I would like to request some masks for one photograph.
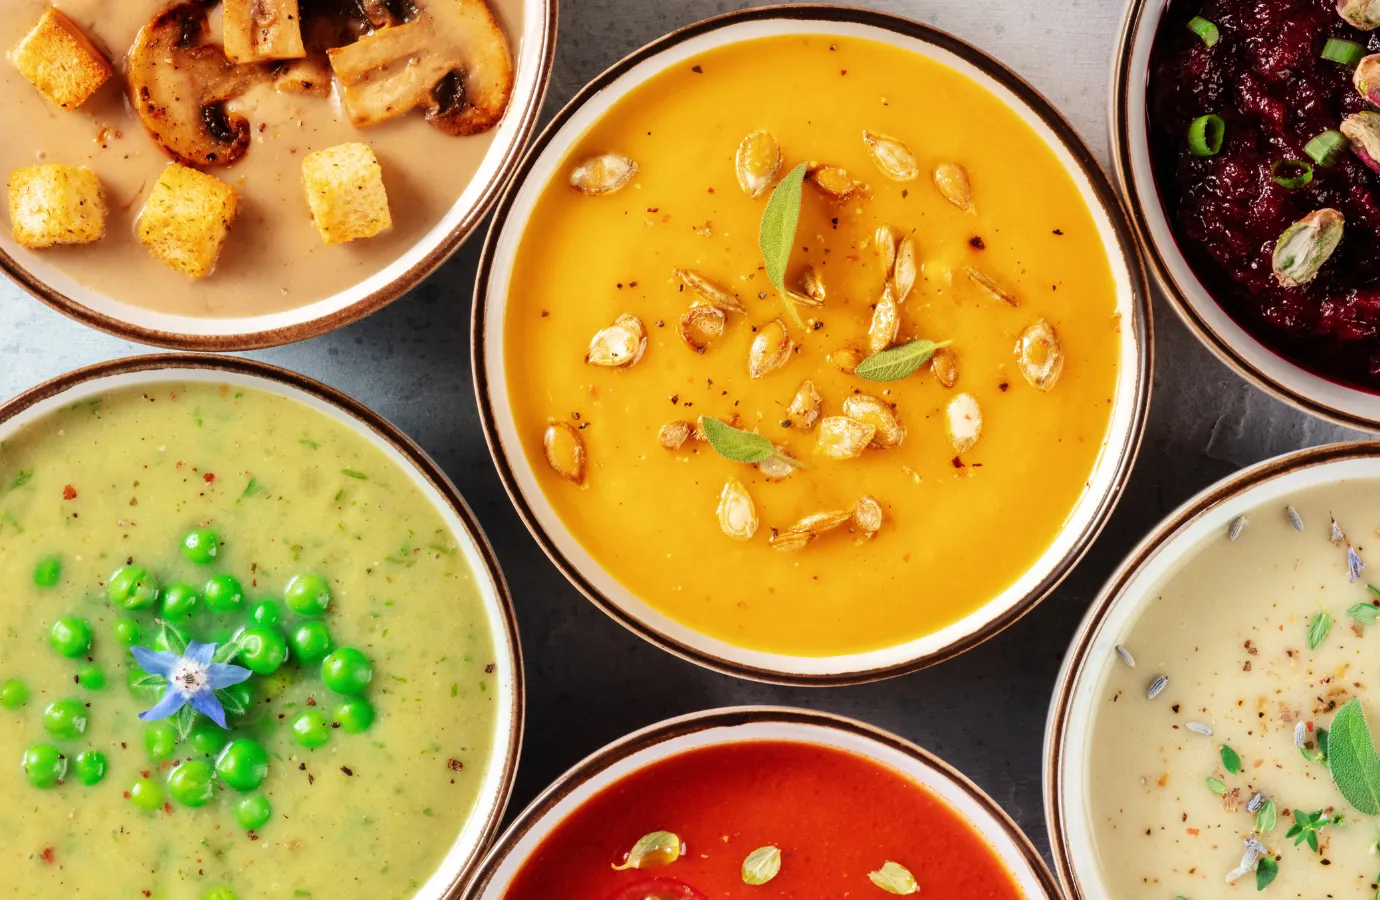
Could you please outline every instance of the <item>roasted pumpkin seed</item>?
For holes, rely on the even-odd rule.
[[[680,281],[706,303],[726,311],[735,312],[743,312],[744,308],[739,299],[725,288],[695,270],[677,268],[672,271]]]
[[[815,538],[815,534],[807,531],[801,532],[787,531],[785,532],[773,532],[768,541],[770,547],[776,550],[784,552],[792,552],[801,550],[811,541]]]
[[[820,416],[822,407],[822,397],[813,382],[808,379],[801,382],[787,409],[791,426],[797,430],[807,433],[813,430]]]
[[[679,324],[679,333],[683,341],[697,352],[702,353],[716,339],[721,336],[724,330],[726,317],[725,312],[717,306],[709,305],[696,305],[688,309],[683,315]]]
[[[777,481],[787,478],[796,470],[796,466],[776,456],[772,456],[756,464],[759,471],[766,477],[772,480]],[[774,445],[774,450],[783,456],[791,457],[788,449],[781,445]]]
[[[1022,331],[1015,347],[1015,353],[1020,371],[1030,385],[1041,391],[1049,391],[1055,386],[1061,374],[1064,363],[1064,358],[1060,341],[1052,325],[1042,318]]]
[[[874,309],[868,331],[868,345],[870,353],[875,354],[884,350],[894,342],[899,328],[899,308],[889,286]]]
[[[1002,301],[1014,307],[1020,304],[1016,297],[1001,287],[996,280],[984,273],[972,267],[965,267],[964,272],[968,279],[981,288],[994,298]]]
[[[907,236],[899,244],[897,249],[893,272],[890,283],[892,288],[892,292],[897,303],[904,303],[915,283],[918,272],[915,243],[913,237]]]
[[[577,429],[565,422],[552,419],[549,423],[543,435],[543,450],[549,466],[560,476],[573,483],[582,485],[585,479],[586,465],[586,451],[582,436]]]
[[[973,213],[971,185],[966,169],[959,164],[946,163],[938,166],[933,173],[933,180],[941,195],[952,204],[966,213]]]
[[[819,428],[819,449],[828,458],[838,460],[852,459],[862,454],[875,435],[877,428],[873,425],[857,421],[846,416],[831,416],[822,418]]]
[[[822,278],[813,266],[806,266],[802,272],[800,280],[801,292],[817,302],[817,305],[823,305],[826,299],[826,289]]]
[[[778,141],[769,132],[760,130],[748,134],[739,145],[735,160],[735,170],[740,187],[751,198],[759,197],[770,188],[782,165],[782,155]]]
[[[865,358],[859,349],[851,347],[842,347],[829,354],[828,359],[830,363],[840,370],[848,374],[852,374],[856,368]]]
[[[753,537],[758,528],[758,517],[754,502],[744,486],[738,480],[729,480],[722,489],[717,508],[717,516],[722,531],[730,537],[739,540],[747,540]]]
[[[897,239],[894,231],[890,225],[884,224],[876,229],[874,236],[874,246],[883,270],[883,281],[889,283],[893,276],[895,268],[897,251]]]
[[[604,367],[629,368],[641,359],[647,344],[647,334],[642,321],[635,315],[625,314],[619,316],[613,324],[597,332],[591,340],[585,359],[588,364]]]
[[[795,532],[809,532],[816,535],[820,535],[837,528],[850,520],[852,516],[852,510],[835,510],[813,514],[802,519],[789,530]]]
[[[955,451],[960,454],[967,452],[975,446],[981,434],[982,416],[980,408],[975,398],[965,392],[954,397],[947,406],[948,431]]]
[[[665,423],[660,430],[658,437],[660,445],[667,450],[676,450],[680,448],[694,435],[696,427],[693,423],[681,420]]]
[[[889,449],[900,445],[906,436],[906,429],[895,412],[889,404],[874,395],[860,393],[851,395],[843,402],[843,414],[853,420],[874,426],[875,432],[871,444],[881,449]]]
[[[814,186],[832,200],[840,202],[848,200],[858,194],[866,191],[867,187],[864,183],[854,180],[845,169],[835,166],[813,164],[809,166],[808,179]]]
[[[861,494],[853,512],[853,520],[858,529],[868,537],[872,537],[880,530],[883,520],[883,511],[879,502],[869,494]]]
[[[693,436],[696,441],[703,442],[707,441],[707,437],[703,429],[703,416],[695,421],[693,428]],[[733,428],[740,428],[741,422],[740,417],[736,412],[726,419],[719,419]]]
[[[571,172],[569,178],[571,185],[586,195],[601,195],[615,192],[629,183],[639,170],[638,163],[628,158],[612,152],[582,160]]]
[[[761,328],[751,344],[749,359],[749,373],[753,379],[761,378],[781,368],[789,361],[794,349],[794,343],[786,326],[780,319],[774,319]]]
[[[914,180],[919,174],[919,167],[915,156],[908,145],[896,138],[863,130],[863,139],[875,164],[889,178],[895,181],[904,182]]]
[[[823,302],[808,294],[793,290],[787,289],[782,292],[788,302],[798,307],[815,308],[822,306]]]
[[[931,362],[931,370],[941,385],[947,388],[954,387],[958,379],[957,354],[949,348],[942,348],[934,352]]]

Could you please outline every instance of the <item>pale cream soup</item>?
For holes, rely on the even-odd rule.
[[[171,382],[109,393],[45,417],[0,444],[0,846],[0,897],[105,900],[260,900],[264,898],[410,898],[437,869],[472,814],[491,768],[507,662],[497,654],[477,575],[466,565],[462,542],[410,477],[363,437],[295,400],[243,387]],[[225,641],[243,628],[266,627],[289,640],[289,656],[274,672],[249,679],[248,712],[228,715],[229,733],[201,717],[192,738],[169,748],[158,744],[172,720],[139,721],[161,692],[132,690],[129,681],[142,675],[126,643],[154,647],[160,617],[200,641]],[[342,695],[323,680],[323,665],[299,655],[292,637],[305,622],[323,623],[335,648],[355,648],[372,663],[372,679],[360,695]],[[247,791],[220,774],[228,739],[257,741],[267,753],[267,778]],[[163,596],[148,609],[126,609],[112,598],[112,574],[133,563],[157,577]],[[332,596],[322,617],[300,616],[284,595],[289,579],[304,572],[325,578]],[[68,659],[49,635],[58,619],[78,619],[90,627],[90,650]],[[222,542],[209,565],[189,560],[179,542],[191,528],[212,529]],[[53,734],[48,708],[72,700],[87,721],[79,736]],[[47,770],[22,764],[35,745],[62,753],[60,783],[35,786]],[[227,574],[239,579],[244,599],[211,608],[210,580]],[[176,582],[200,592],[191,615],[173,615],[163,606]],[[180,771],[204,772],[215,767],[208,803],[187,804],[197,784]],[[271,816],[247,829],[240,803],[267,801]],[[374,719],[343,719],[342,706],[363,698]],[[102,754],[104,773],[84,768],[81,753]],[[311,741],[300,739],[296,728],[305,715]]]
[[[1369,898],[1378,888],[1380,822],[1353,809],[1335,784],[1318,739],[1345,702],[1358,697],[1374,725],[1380,710],[1370,689],[1380,674],[1380,627],[1369,627],[1378,596],[1367,587],[1377,569],[1364,569],[1353,583],[1349,577],[1347,539],[1363,561],[1373,546],[1380,551],[1380,481],[1362,480],[1309,488],[1249,512],[1233,542],[1226,531],[1205,543],[1156,587],[1153,597],[1120,642],[1136,665],[1114,664],[1095,712],[1088,778],[1091,827],[1109,895],[1124,900],[1198,900],[1256,895],[1259,880],[1263,898]],[[1238,872],[1252,837],[1266,850],[1247,870]],[[1291,838],[1296,813],[1313,824]],[[1344,539],[1334,544],[1329,515],[1334,515]],[[1153,699],[1151,687],[1161,675],[1169,680]],[[1299,530],[1286,509],[1297,512]]]
[[[18,168],[47,162],[86,166],[105,184],[109,209],[106,237],[94,244],[27,251],[4,239],[6,250],[20,257],[36,253],[85,286],[117,300],[161,313],[207,317],[245,317],[284,311],[315,302],[357,284],[391,264],[440,221],[470,181],[493,142],[494,131],[456,138],[427,125],[419,111],[367,128],[355,128],[343,114],[334,90],[329,99],[277,91],[265,81],[227,106],[249,120],[254,136],[246,155],[232,166],[205,170],[231,184],[240,195],[240,209],[213,275],[195,281],[161,264],[135,237],[135,222],[152,187],[169,160],[127,107],[122,61],[141,27],[173,2],[153,0],[4,0],[0,26],[0,55],[15,47],[50,4],[65,12],[107,54],[116,74],[76,111],[63,111],[43,97],[8,60],[0,59],[0,179]],[[307,210],[300,163],[307,154],[347,142],[367,142],[379,159],[392,213],[393,229],[379,236],[336,246],[325,245]],[[522,27],[522,0],[486,0],[506,34],[515,61]],[[221,42],[219,5],[209,15],[213,43]]]

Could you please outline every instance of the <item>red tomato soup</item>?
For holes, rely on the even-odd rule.
[[[942,800],[902,774],[845,751],[806,743],[763,741],[718,745],[687,752],[653,764],[605,788],[558,825],[516,875],[504,900],[728,900],[732,898],[885,898],[890,895],[868,877],[890,860],[913,874],[921,897],[978,900],[1015,900],[1023,895],[983,837]],[[679,836],[684,853],[673,862],[651,868],[616,870],[640,838],[658,830]],[[750,852],[769,845],[780,849],[780,871],[763,886],[745,884],[741,866]]]

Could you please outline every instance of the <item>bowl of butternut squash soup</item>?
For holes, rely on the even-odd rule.
[[[303,376],[246,360],[167,354],[118,360],[63,375],[0,406],[0,577],[7,589],[0,632],[0,847],[6,892],[28,897],[155,897],[170,900],[337,897],[453,898],[496,832],[511,787],[521,731],[522,675],[511,605],[493,554],[461,496],[433,463],[393,426],[355,402]]]
[[[145,343],[191,349],[242,349],[298,341],[358,319],[402,295],[443,263],[475,228],[513,171],[540,110],[555,47],[555,0],[76,0],[9,0],[0,29],[0,179],[7,181],[7,219],[0,231],[0,270],[41,300],[84,323]]]
[[[488,855],[463,895],[470,900],[539,900],[553,896],[579,900],[697,900],[767,896],[835,896],[879,900],[894,895],[982,897],[991,900],[1056,900],[1057,888],[1035,849],[1000,807],[963,776],[921,748],[859,722],[806,710],[761,707],[720,709],[669,720],[634,733],[593,754],[562,776],[518,817]]]
[[[959,653],[1015,621],[1061,580],[1104,523],[1138,446],[1149,388],[1148,305],[1144,275],[1115,196],[1078,137],[1041,96],[983,52],[919,23],[861,10],[786,7],[734,13],[685,28],[638,51],[589,84],[538,139],[501,204],[476,284],[473,363],[486,434],[510,494],[534,536],[574,585],[624,625],[683,657],[739,676],[784,682],[837,683],[895,675]]]
[[[1046,809],[1059,876],[1073,900],[1191,898],[1369,896],[1376,891],[1376,825],[1380,810],[1380,763],[1372,731],[1380,587],[1372,572],[1380,529],[1380,443],[1323,446],[1270,460],[1225,479],[1176,510],[1135,549],[1095,601],[1064,664],[1048,727],[1045,765]]]

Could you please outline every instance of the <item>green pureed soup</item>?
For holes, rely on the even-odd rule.
[[[283,898],[410,898],[439,867],[477,804],[492,758],[500,709],[495,643],[475,573],[467,565],[461,541],[412,478],[364,436],[296,400],[246,387],[191,381],[114,389],[39,418],[0,444],[0,889],[0,898],[175,900]],[[170,712],[189,693],[195,701],[163,719],[140,720],[141,712]],[[229,731],[192,708],[223,709]]]

